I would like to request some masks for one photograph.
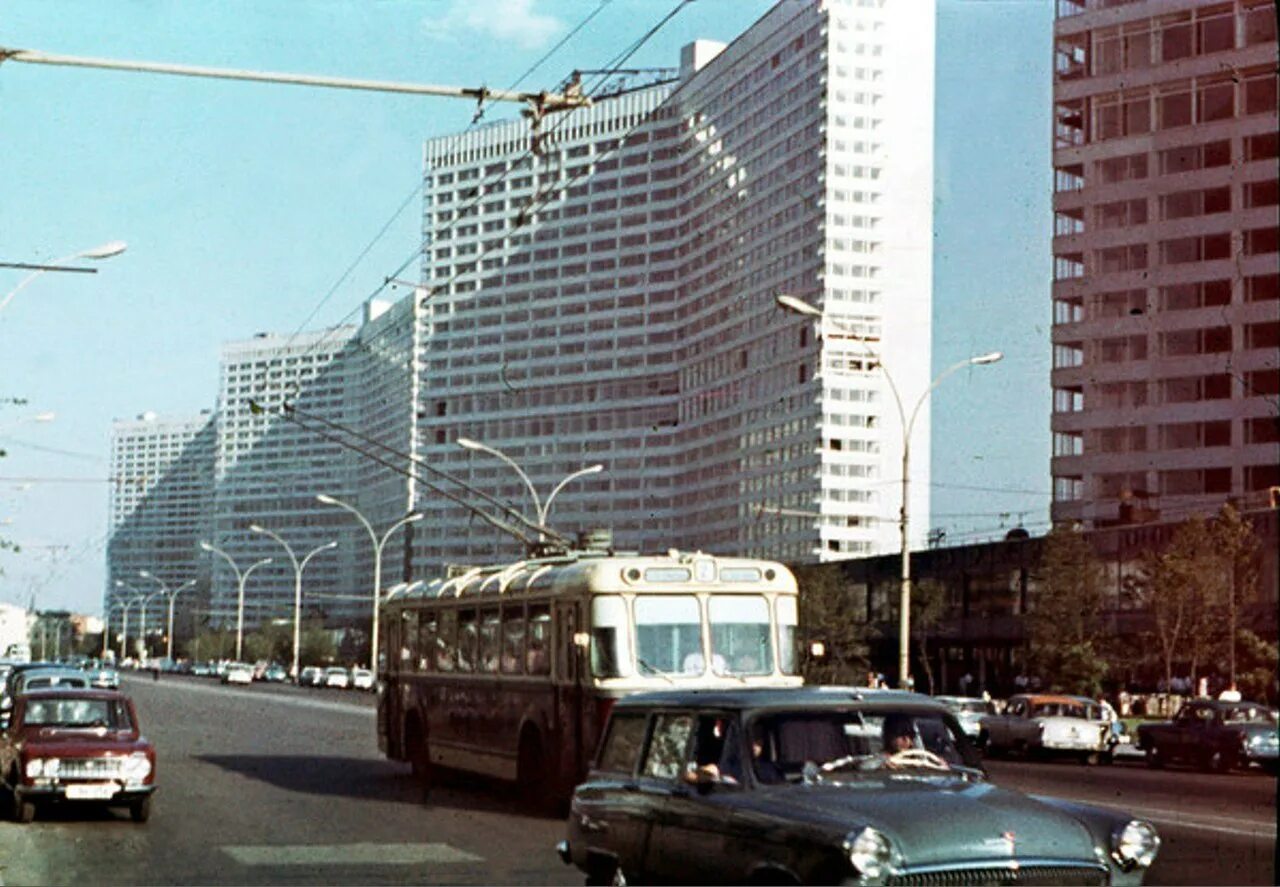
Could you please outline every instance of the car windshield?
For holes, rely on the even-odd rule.
[[[1089,713],[1087,707],[1083,705],[1069,702],[1046,702],[1033,705],[1032,714],[1036,717],[1050,717],[1054,716],[1080,718],[1087,718]]]
[[[747,727],[758,781],[765,783],[835,776],[887,768],[899,771],[944,771],[956,767],[974,767],[977,763],[962,736],[939,713],[880,709],[872,711],[812,711],[771,714],[758,717]]]
[[[74,728],[86,728],[103,727],[111,729],[129,729],[131,725],[127,707],[117,700],[105,699],[61,698],[57,699],[28,699],[22,722],[27,726]]]

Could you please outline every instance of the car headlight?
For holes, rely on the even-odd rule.
[[[25,776],[29,779],[35,779],[44,775],[44,767],[45,763],[44,759],[38,758],[34,758],[27,761],[25,767]]]
[[[887,837],[875,829],[868,827],[846,837],[844,844],[851,863],[864,880],[877,880],[885,877],[888,873],[892,855],[892,847]]]
[[[1124,870],[1129,870],[1136,867],[1148,868],[1153,862],[1161,842],[1155,828],[1148,822],[1137,820],[1132,820],[1113,833],[1112,842],[1113,856]]]
[[[122,769],[123,774],[127,780],[134,781],[145,779],[152,771],[151,761],[143,753],[136,753],[125,760]]]

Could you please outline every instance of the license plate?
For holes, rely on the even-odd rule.
[[[68,800],[106,800],[112,798],[117,793],[117,786],[113,784],[81,784],[65,786],[65,795]]]

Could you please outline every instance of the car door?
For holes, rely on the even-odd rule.
[[[688,762],[696,718],[689,712],[663,712],[655,715],[638,778],[632,789],[631,807],[637,819],[642,820],[646,840],[636,843],[639,852],[629,867],[624,861],[622,868],[630,880],[690,880],[680,873],[682,860],[669,858],[653,843],[659,824],[668,813],[668,801],[677,787]]]
[[[639,769],[651,718],[645,710],[623,712],[615,711],[611,717],[599,754],[587,782],[576,792],[573,827],[577,828],[590,855],[615,859],[625,874],[634,879],[639,875],[653,814],[650,798],[640,790]]]
[[[727,713],[704,713],[698,715],[693,726],[693,734],[678,772],[668,783],[655,817],[646,858],[646,869],[661,881],[684,883],[710,883],[736,878],[728,852],[734,798],[745,788],[743,741],[737,719]]]

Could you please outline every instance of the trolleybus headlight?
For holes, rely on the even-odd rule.
[[[1112,838],[1113,856],[1123,869],[1130,870],[1135,867],[1148,868],[1153,862],[1160,845],[1160,839],[1154,827],[1145,821],[1132,820],[1114,832]]]

